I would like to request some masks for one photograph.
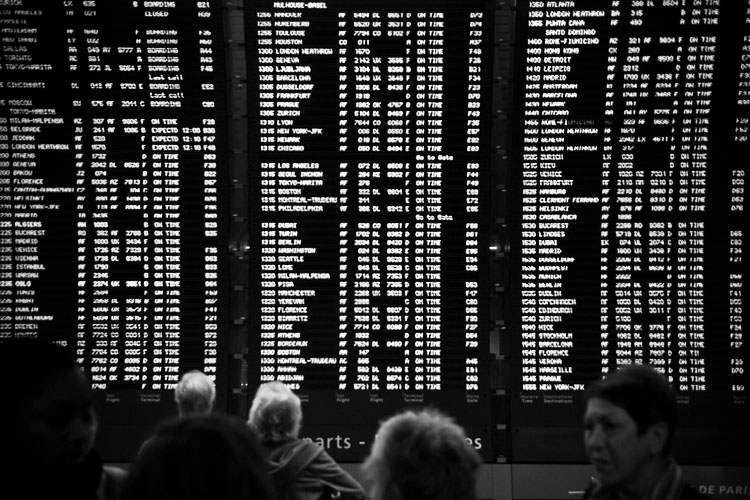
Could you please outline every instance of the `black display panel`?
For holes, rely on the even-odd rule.
[[[338,2],[252,2],[245,5],[248,80],[249,152],[250,341],[248,359],[250,396],[260,382],[276,379],[289,383],[303,400],[303,435],[322,443],[335,458],[349,462],[364,458],[380,420],[408,406],[432,406],[444,410],[462,424],[479,452],[490,458],[489,343],[490,139],[494,14],[491,2],[475,1]]]
[[[456,418],[485,459],[523,463],[584,463],[580,426],[583,385],[623,362],[642,361],[660,366],[676,385],[682,414],[676,454],[682,464],[747,464],[748,428],[745,325],[744,192],[750,118],[750,3],[708,0],[556,1],[517,2],[515,31],[507,31],[493,1],[253,2],[224,13],[217,2],[78,0],[54,3],[26,0],[0,6],[0,336],[41,336],[74,346],[93,377],[102,423],[99,446],[108,461],[127,461],[156,422],[174,414],[172,390],[180,374],[194,367],[216,375],[220,400],[251,395],[259,383],[277,378],[290,384],[305,402],[302,434],[323,444],[336,459],[353,463],[365,457],[379,420],[407,407],[437,406]],[[246,43],[232,54],[247,63],[247,93],[232,100],[233,131],[225,127],[226,81],[244,93],[244,72],[224,65],[222,16],[236,24],[243,15]],[[228,148],[247,156],[247,193],[233,169],[231,194]],[[247,378],[231,377],[231,365],[242,345],[247,347]],[[229,283],[248,286],[249,303],[230,304]],[[249,264],[249,275],[230,267],[228,248]],[[229,216],[249,253],[229,242]],[[511,41],[512,65],[499,53]],[[247,338],[228,337],[247,325]],[[236,144],[227,132],[244,134]]]
[[[25,0],[0,5],[0,260],[0,336],[42,337],[75,347],[80,361],[89,369],[99,401],[101,450],[108,460],[129,460],[141,440],[162,417],[174,415],[173,388],[182,372],[195,368],[208,372],[224,387],[224,332],[227,321],[227,191],[222,159],[226,141],[224,127],[224,63],[221,10],[218,2],[75,0],[56,2]]]
[[[750,117],[750,3],[742,2],[652,0],[648,1],[549,1],[519,2],[515,61],[513,161],[510,206],[513,289],[510,320],[513,363],[512,433],[514,461],[523,462],[584,462],[580,428],[583,385],[622,363],[641,362],[656,365],[669,377],[677,391],[681,417],[676,454],[683,463],[744,463],[748,441],[749,351],[743,335],[747,320],[742,306],[748,280],[743,259],[746,221],[744,188],[749,155],[748,124]]]

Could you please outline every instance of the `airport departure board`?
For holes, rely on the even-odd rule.
[[[493,4],[481,1],[441,2],[253,2],[245,6],[249,94],[250,262],[250,380],[283,380],[304,399],[305,435],[331,444],[340,457],[363,457],[380,420],[407,406],[436,406],[456,417],[467,428],[475,447],[486,453],[489,443],[488,342],[489,269],[489,129],[491,122]]]
[[[543,426],[554,436],[554,428],[578,424],[583,408],[576,403],[585,383],[624,363],[649,363],[661,369],[672,382],[680,401],[681,423],[693,437],[708,440],[725,433],[747,442],[750,350],[743,333],[747,320],[742,308],[747,279],[743,257],[746,223],[745,180],[750,152],[747,123],[750,118],[750,2],[646,0],[629,2],[541,1],[519,3],[515,79],[511,220],[513,243],[513,356],[517,359],[513,383],[513,417],[522,427],[514,436],[514,450],[521,461],[550,452],[536,431]]]
[[[55,2],[22,0],[0,4],[0,266],[0,336],[41,336],[75,347],[80,362],[90,370],[94,389],[100,397],[103,423],[153,423],[157,407],[173,413],[173,389],[182,372],[196,367],[215,377],[221,370],[221,333],[226,319],[226,175],[221,162],[225,152],[224,69],[221,9],[216,2],[77,0]]]
[[[585,463],[580,428],[585,384],[624,363],[644,361],[662,369],[677,390],[682,419],[676,452],[681,463],[741,465],[750,442],[745,309],[745,178],[750,150],[750,0],[321,1],[8,0],[0,3],[0,336],[39,336],[72,346],[91,375],[101,417],[100,443],[105,459],[126,462],[158,421],[175,413],[172,391],[182,372],[196,368],[216,377],[220,408],[243,417],[258,384],[275,379],[289,384],[303,400],[303,435],[323,445],[337,461],[358,462],[365,458],[379,421],[408,407],[437,407],[455,418],[487,463]],[[730,440],[737,445],[716,450],[711,444]]]

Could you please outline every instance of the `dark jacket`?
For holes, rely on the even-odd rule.
[[[266,444],[270,466],[270,476],[279,494],[280,500],[303,500],[320,498],[326,486],[338,492],[341,500],[359,500],[365,497],[364,489],[353,477],[339,466],[327,453],[322,447],[310,441],[301,439],[294,439],[288,441]]]
[[[654,488],[650,496],[650,500],[711,500],[711,497],[707,496],[688,484],[685,480],[681,469],[672,458],[669,458],[667,469]],[[615,488],[608,488],[593,478],[584,495],[584,500],[616,500],[621,497]]]
[[[31,468],[13,464],[2,463],[0,467],[0,500],[39,500],[62,499],[89,500],[119,500],[122,484],[127,474],[125,470],[118,467],[103,464],[96,452],[91,452],[84,461],[74,467],[67,468],[64,474],[56,474],[46,469],[38,467]]]
[[[712,498],[700,492],[695,488],[686,484],[682,488],[681,493],[676,498],[676,500],[712,500]],[[592,491],[587,491],[584,497],[584,500],[617,500],[619,497],[609,492],[605,493],[600,490],[597,495]]]

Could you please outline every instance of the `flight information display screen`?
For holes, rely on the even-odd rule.
[[[516,36],[512,194],[509,208],[513,242],[512,315],[514,458],[523,461],[582,458],[579,428],[582,412],[580,397],[584,384],[623,363],[648,363],[658,367],[672,380],[681,408],[682,455],[690,460],[732,461],[744,446],[711,454],[712,447],[685,449],[723,435],[747,443],[750,350],[743,333],[748,318],[742,308],[747,279],[743,257],[746,224],[745,177],[748,168],[750,104],[750,2],[652,0],[627,2],[614,1],[520,1]],[[553,450],[570,436],[575,452],[555,454]]]
[[[479,452],[489,453],[488,359],[489,273],[489,128],[491,124],[493,5],[485,1],[438,2],[340,2],[254,2],[245,5],[248,80],[250,222],[250,311],[249,386],[275,379],[288,383],[303,399],[304,435],[324,444],[341,460],[364,457],[380,420],[408,406],[435,406],[457,418]]]
[[[0,324],[0,336],[42,337],[75,347],[80,362],[90,370],[94,389],[101,400],[102,423],[118,425],[154,424],[159,413],[174,414],[172,391],[182,372],[196,368],[218,377],[223,363],[221,331],[226,320],[226,176],[221,163],[225,140],[223,87],[225,79],[221,11],[217,2],[82,0],[55,2],[24,0],[0,5]]]
[[[0,336],[43,337],[71,346],[91,374],[102,422],[102,453],[109,460],[128,460],[155,423],[175,413],[172,390],[183,372],[197,368],[216,378],[220,409],[241,410],[260,383],[277,379],[289,384],[303,400],[303,435],[323,445],[338,461],[357,462],[367,454],[379,421],[407,407],[436,407],[455,418],[487,462],[584,463],[580,426],[584,385],[621,364],[638,361],[658,366],[673,382],[682,411],[676,453],[681,463],[739,463],[750,444],[745,310],[745,177],[750,149],[750,0],[538,0],[507,5],[486,0],[248,1],[241,7],[215,1],[17,0],[0,4]],[[712,444],[731,437],[736,446],[714,451]]]

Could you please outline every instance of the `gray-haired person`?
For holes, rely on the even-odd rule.
[[[192,370],[183,374],[174,391],[174,396],[178,414],[178,418],[184,418],[196,416],[207,416],[212,413],[215,405],[216,395],[216,389],[213,380],[199,370]],[[153,441],[153,436],[149,436],[142,444],[138,452],[139,456]]]
[[[175,400],[178,410],[178,414],[182,417],[190,415],[206,415],[212,412],[214,408],[216,396],[216,389],[213,380],[202,372],[197,370],[191,370],[182,376],[175,389]]]
[[[340,467],[330,455],[319,445],[309,440],[300,438],[299,434],[302,418],[301,401],[290,388],[281,382],[273,381],[261,385],[256,392],[249,414],[248,424],[258,435],[268,454],[269,468],[269,475],[281,499],[297,499],[320,498],[325,494],[343,500],[359,500],[365,497],[365,491],[356,479]]]

